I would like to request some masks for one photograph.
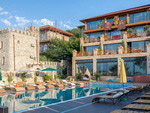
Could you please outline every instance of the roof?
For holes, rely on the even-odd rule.
[[[49,25],[44,26],[40,27],[40,31],[49,30],[61,33],[68,36],[72,36],[74,35],[70,33],[57,28]]]
[[[141,6],[128,9],[118,11],[109,13],[102,15],[96,16],[94,17],[81,20],[79,21],[84,22],[86,22],[96,20],[101,18],[113,16],[119,14],[123,15],[124,14],[128,13],[129,12],[142,11],[142,10],[150,8],[150,4],[142,6]]]

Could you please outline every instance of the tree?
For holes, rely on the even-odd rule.
[[[72,37],[81,38],[82,37],[82,33],[81,29],[77,28],[73,28],[75,29],[69,30],[66,31],[71,33],[75,35]]]
[[[72,33],[74,36],[71,37],[69,42],[58,39],[53,39],[50,41],[50,45],[49,47],[44,53],[45,56],[52,61],[57,61],[66,60],[71,63],[72,59],[72,54],[73,50],[81,51],[80,50],[80,39],[79,39],[81,36],[82,35],[81,30],[76,28],[77,29],[68,30],[66,31]]]
[[[72,39],[68,42],[58,39],[52,39],[50,43],[50,47],[45,51],[47,52],[44,52],[44,55],[52,61],[56,61],[67,60],[70,62],[71,62],[72,56],[72,52],[75,48],[78,52],[79,50],[80,40],[78,38],[72,37]]]

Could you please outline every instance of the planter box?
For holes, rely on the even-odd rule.
[[[134,83],[150,83],[150,75],[135,75],[133,78]]]

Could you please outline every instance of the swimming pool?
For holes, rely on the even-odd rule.
[[[51,104],[60,102],[82,97],[91,95],[95,94],[100,93],[114,89],[117,89],[122,87],[119,85],[118,84],[115,88],[114,85],[110,85],[109,87],[100,86],[99,87],[95,87],[94,84],[90,84],[92,85],[84,87],[80,87],[64,88],[58,88],[46,90],[32,91],[25,92],[11,93],[7,93],[3,95],[0,95],[0,102],[2,106],[8,106],[9,110],[9,113],[10,113],[23,110],[26,109],[33,108],[37,107]],[[104,85],[106,86],[106,84]]]

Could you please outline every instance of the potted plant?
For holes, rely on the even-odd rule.
[[[43,76],[44,83],[45,82],[53,79],[52,78],[52,77],[48,75],[47,75]]]
[[[81,78],[81,73],[77,73],[75,74],[76,78],[76,79],[80,80]]]
[[[102,52],[101,43],[99,43],[98,48],[98,54],[101,55],[102,55]]]
[[[108,35],[106,33],[104,36],[104,40],[107,41],[108,39]]]
[[[145,25],[147,26],[144,26],[144,31],[145,31],[147,36],[149,36],[150,34],[150,26],[149,25]]]
[[[126,49],[125,43],[123,39],[122,41],[123,53],[125,53]]]
[[[26,76],[27,72],[25,72],[21,74],[21,78],[22,82],[25,82],[26,78]]]
[[[99,21],[97,26],[99,30],[100,27],[101,29],[101,23]]]
[[[88,35],[86,34],[84,34],[84,42],[87,43],[88,43]]]
[[[37,80],[37,77],[34,77],[34,81],[36,84]]]
[[[133,29],[131,28],[127,30],[127,32],[128,38],[132,38],[135,37],[135,34]]]
[[[94,75],[97,81],[99,81],[101,77],[101,73],[95,73]]]
[[[8,81],[10,84],[13,80],[12,76],[9,74],[8,75]]]

